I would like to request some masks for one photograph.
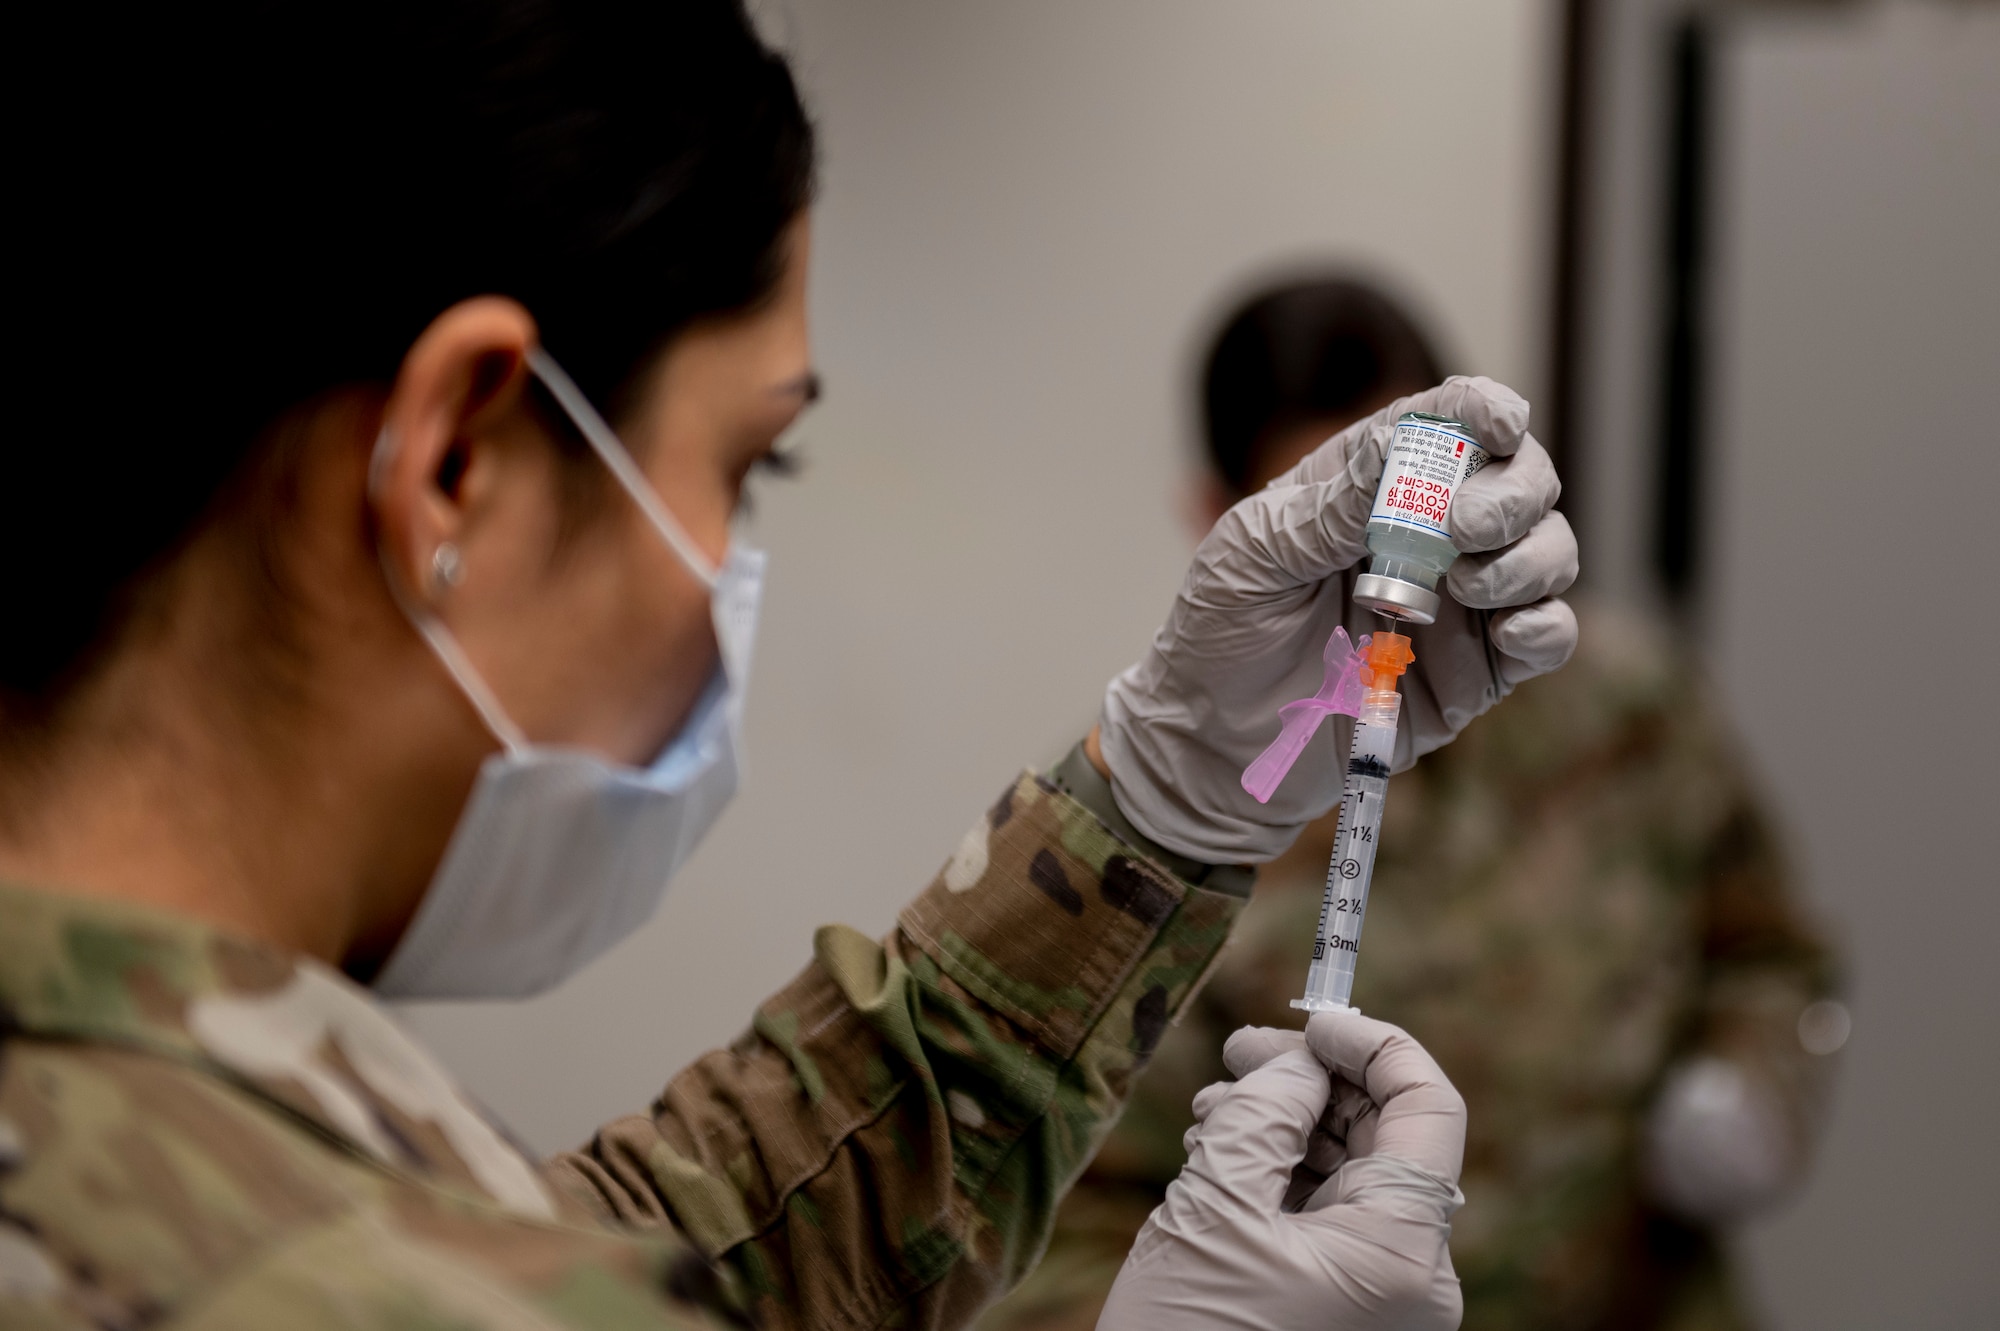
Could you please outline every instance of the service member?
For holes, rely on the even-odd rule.
[[[17,158],[15,344],[0,559],[9,624],[0,639],[0,1219],[0,1321],[10,1326],[958,1326],[1021,1276],[1165,1028],[1187,1005],[1243,903],[1247,864],[1272,858],[1337,797],[1339,757],[1328,745],[1268,808],[1246,800],[1235,778],[1341,618],[1391,415],[1369,417],[1217,526],[1151,648],[1108,689],[1099,726],[1061,765],[1011,782],[885,939],[822,928],[812,963],[733,1044],[672,1077],[656,1102],[553,1161],[531,1162],[391,1019],[383,995],[516,996],[560,981],[638,923],[730,795],[763,559],[730,537],[745,484],[815,392],[805,314],[814,143],[789,74],[732,0],[404,0],[321,6],[226,0],[37,13],[14,32],[37,133]],[[1360,1018],[1238,1041],[1229,1082],[1205,1096],[1193,1167],[1134,1250],[1107,1326],[1207,1325],[1221,1308],[1259,1325],[1449,1325],[1459,1305],[1445,1244],[1463,1141],[1463,1105],[1427,1053],[1396,1029]],[[1575,551],[1522,399],[1488,380],[1453,380],[1404,403],[1464,417],[1501,459],[1464,492],[1452,612],[1419,637],[1406,732],[1420,753],[1572,650]],[[1297,1213],[1279,1207],[1297,1169],[1330,1174]]]

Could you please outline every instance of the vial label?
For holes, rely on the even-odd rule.
[[[1451,501],[1459,486],[1491,459],[1469,434],[1441,423],[1404,419],[1396,424],[1385,467],[1369,521],[1394,521],[1450,539],[1447,518]]]

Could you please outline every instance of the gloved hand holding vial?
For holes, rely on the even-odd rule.
[[[1268,727],[1281,706],[1312,692],[1320,671],[1315,657],[1340,625],[1359,638],[1372,608],[1389,612],[1417,655],[1406,678],[1392,770],[1403,770],[1507,695],[1519,682],[1562,666],[1575,644],[1576,618],[1560,597],[1578,572],[1575,540],[1555,504],[1561,488],[1547,454],[1528,431],[1528,403],[1491,379],[1458,378],[1400,400],[1342,430],[1270,484],[1235,503],[1204,538],[1168,616],[1143,658],[1109,683],[1100,717],[1100,751],[1118,808],[1142,837],[1205,865],[1271,861],[1339,801],[1346,757],[1328,743],[1300,749],[1292,775],[1263,802],[1243,798],[1242,775],[1271,740]],[[1461,480],[1411,449],[1449,434],[1454,465],[1459,437],[1467,440]],[[1449,540],[1420,526],[1441,511],[1449,516]]]

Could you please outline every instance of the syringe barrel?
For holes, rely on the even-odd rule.
[[[1304,997],[1291,1004],[1311,1012],[1349,1008],[1361,929],[1363,925],[1394,746],[1400,699],[1393,691],[1369,691],[1355,730],[1339,823]]]
[[[1392,763],[1400,709],[1401,696],[1393,690],[1369,689],[1365,694],[1354,731],[1350,762],[1350,771],[1358,760],[1379,762],[1385,769]]]

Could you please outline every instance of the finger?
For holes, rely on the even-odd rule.
[[[1348,1140],[1359,1122],[1372,1122],[1376,1107],[1364,1090],[1336,1076],[1329,1104],[1308,1142],[1302,1168],[1314,1170],[1323,1175],[1330,1173],[1348,1156]]]
[[[1230,1073],[1240,1079],[1280,1054],[1305,1050],[1304,1032],[1264,1027],[1244,1027],[1233,1033],[1224,1044],[1223,1061]]]
[[[1345,1141],[1349,1158],[1363,1158],[1375,1154],[1380,1118],[1379,1108],[1370,1100],[1365,1110],[1357,1115],[1349,1126]]]
[[[1306,1049],[1303,1032],[1276,1028],[1246,1027],[1234,1032],[1225,1045],[1224,1062],[1233,1077],[1241,1078],[1283,1053],[1303,1053]],[[1232,1082],[1217,1082],[1204,1087],[1193,1097],[1191,1109],[1195,1122],[1183,1135],[1184,1151],[1191,1154],[1201,1127],[1213,1109],[1231,1089]],[[1322,1136],[1335,1123],[1341,1100],[1330,1100],[1314,1136]],[[1360,1095],[1365,1102],[1365,1094],[1348,1087],[1349,1094]]]
[[[1579,567],[1577,542],[1566,518],[1558,511],[1549,511],[1524,536],[1501,549],[1459,557],[1446,574],[1446,586],[1456,601],[1471,608],[1488,609],[1527,604],[1567,590],[1577,577]]]
[[[1278,1214],[1294,1170],[1304,1157],[1307,1140],[1328,1104],[1332,1080],[1321,1060],[1306,1050],[1280,1054],[1241,1080],[1230,1085],[1209,1112],[1193,1142],[1181,1182],[1186,1195],[1216,1206],[1235,1207],[1263,1217]]]
[[[1300,1167],[1315,1172],[1323,1176],[1329,1174],[1348,1158],[1349,1153],[1345,1140],[1326,1131],[1315,1131],[1309,1139]]]
[[[1495,460],[1464,480],[1451,502],[1448,516],[1452,540],[1459,550],[1467,553],[1499,549],[1518,540],[1531,530],[1554,506],[1563,488],[1548,453],[1531,435],[1527,435],[1515,456]]]
[[[1464,1205],[1464,1197],[1456,1184],[1389,1155],[1354,1160],[1330,1176],[1295,1208],[1302,1213],[1316,1213],[1337,1205],[1361,1203],[1394,1213],[1397,1219],[1428,1227],[1447,1226],[1437,1237],[1441,1244],[1448,1241],[1448,1218]]]
[[[1217,1082],[1205,1087],[1195,1095],[1192,1104],[1192,1111],[1197,1126],[1205,1121],[1209,1113],[1228,1091],[1233,1083]]]
[[[1328,1112],[1322,1119],[1322,1127],[1344,1141],[1351,1139],[1362,1123],[1372,1119],[1377,1107],[1364,1088],[1336,1075],[1333,1094]]]
[[[1573,608],[1561,599],[1555,598],[1494,613],[1489,622],[1488,633],[1501,655],[1500,670],[1509,688],[1530,677],[1551,672],[1566,664],[1578,645],[1579,625]]]
[[[1346,478],[1373,498],[1397,419],[1411,410],[1462,420],[1485,450],[1497,459],[1514,455],[1527,437],[1529,405],[1517,392],[1487,377],[1452,376],[1442,384],[1398,400],[1331,437],[1287,473],[1272,482],[1273,486],[1310,485]]]
[[[1416,411],[1444,416],[1463,422],[1487,452],[1497,458],[1514,455],[1528,437],[1530,404],[1511,388],[1485,376],[1452,376],[1439,386],[1420,392],[1391,405],[1386,411],[1391,422],[1407,412]]]
[[[1288,1185],[1280,1207],[1284,1212],[1291,1213],[1303,1210],[1307,1204],[1323,1188],[1331,1170],[1316,1170],[1302,1164],[1294,1173]]]
[[[1455,1183],[1398,1157],[1379,1155],[1350,1161],[1299,1203],[1293,1232],[1310,1241],[1333,1245],[1368,1272],[1367,1284],[1379,1301],[1375,1306],[1398,1326],[1458,1327],[1463,1313],[1461,1290],[1450,1260],[1451,1217],[1465,1202]]]
[[[1219,521],[1198,550],[1191,582],[1199,583],[1201,599],[1221,606],[1268,598],[1273,592],[1301,592],[1354,563],[1365,551],[1365,529],[1399,415],[1412,410],[1461,419],[1495,458],[1510,458],[1527,440],[1528,405],[1518,394],[1490,379],[1455,377],[1439,386],[1400,400],[1334,436],[1259,493],[1240,502]],[[1531,463],[1521,476],[1532,480],[1543,463]],[[1512,494],[1507,483],[1495,483],[1496,494]]]
[[[1340,1077],[1362,1086],[1378,1108],[1372,1154],[1389,1155],[1455,1183],[1462,1165],[1466,1119],[1465,1102],[1426,1050],[1400,1028],[1352,1013],[1316,1013],[1307,1024],[1307,1044]],[[1356,1143],[1350,1137],[1349,1154],[1357,1156]]]

